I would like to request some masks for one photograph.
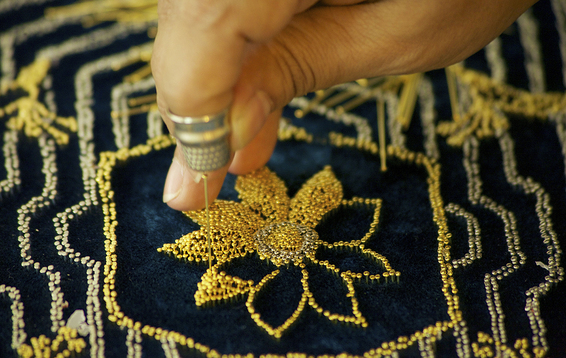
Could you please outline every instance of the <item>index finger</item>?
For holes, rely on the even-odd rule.
[[[171,112],[184,116],[200,116],[219,112],[227,108],[232,100],[232,90],[238,79],[246,52],[253,48],[253,44],[266,41],[282,30],[295,13],[313,4],[315,0],[273,0],[269,1],[223,0],[204,1],[198,0],[159,0],[158,5],[158,31],[153,50],[152,67],[157,89]]]

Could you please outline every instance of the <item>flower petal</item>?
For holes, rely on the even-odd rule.
[[[225,262],[235,257],[240,257],[248,253],[256,250],[256,244],[253,236],[254,232],[254,227],[248,226],[238,230],[231,228],[221,229],[215,228],[211,228],[211,243],[212,259],[220,263]],[[207,231],[204,226],[201,229],[185,235],[173,243],[164,244],[158,251],[168,253],[180,259],[192,262],[208,262],[208,252]]]
[[[238,277],[227,275],[224,271],[218,272],[218,264],[217,264],[206,271],[201,278],[201,280],[197,285],[197,290],[194,296],[197,307],[212,301],[217,301],[226,300],[230,298],[244,294],[249,291],[253,286],[254,282],[250,280],[244,280]]]
[[[211,228],[238,230],[241,229],[245,231],[253,230],[252,234],[260,227],[264,226],[265,224],[264,220],[247,206],[237,202],[221,200],[217,200],[209,206],[210,220],[210,224]],[[202,208],[201,210],[184,212],[184,214],[190,218],[202,227],[206,227],[207,223],[206,210]]]
[[[308,298],[308,293],[304,289],[304,283],[300,299],[296,294],[286,278],[296,272],[291,266],[291,269],[285,270],[280,276],[280,270],[276,270],[264,277],[255,287],[251,288],[246,305],[251,316],[255,323],[269,334],[277,338],[281,337],[282,333],[288,329],[298,318],[306,305]],[[267,306],[271,309],[266,310],[266,313],[275,313],[280,317],[263,317],[258,311],[262,310],[261,306]],[[288,309],[295,307],[284,304],[298,299],[298,303],[292,312]],[[281,316],[284,320],[279,326],[275,327],[266,320],[282,322]],[[260,304],[259,300],[266,301],[265,305]],[[297,276],[293,281],[300,284]],[[269,286],[269,290],[263,290],[265,286]],[[275,304],[281,306],[274,309]]]
[[[240,296],[248,292],[255,286],[255,282],[259,282],[268,275],[273,274],[273,265],[267,265],[256,256],[258,255],[249,254],[239,256],[231,257],[216,263],[201,276],[201,280],[197,285],[197,290],[195,293],[195,301],[198,306],[214,301],[221,301]]]
[[[387,282],[397,282],[401,273],[393,268],[386,257],[362,245],[358,246],[343,246],[330,248],[328,244],[319,248],[316,254],[316,258],[308,257],[311,261],[342,277],[350,278],[356,281],[360,280],[380,283]]]
[[[324,222],[318,225],[316,229],[323,245],[330,247],[337,246],[359,246],[366,243],[370,238],[375,236],[379,222],[380,212],[382,200],[356,197],[349,200],[343,200],[339,207],[326,215]]]
[[[285,184],[276,174],[272,172],[266,167],[263,167],[247,175],[239,176],[236,182],[235,188],[239,193],[239,197],[242,201],[242,204],[248,207],[253,211],[265,218],[267,223],[276,222],[287,220],[290,200],[287,194],[287,188]]]
[[[308,286],[304,289],[310,292],[308,304],[320,314],[333,321],[352,323],[363,327],[367,327],[367,321],[358,308],[358,303],[352,278],[343,273],[337,279],[328,268],[321,264],[310,266],[309,272],[303,270],[304,279],[303,282]],[[331,306],[343,309],[347,307],[348,313],[344,312],[339,313],[330,311],[330,309],[326,309],[322,306]],[[334,293],[332,295],[327,295],[328,290]],[[339,297],[339,292],[343,292],[342,297]],[[321,283],[319,287],[315,285]],[[314,298],[317,297],[319,302]]]
[[[289,214],[289,220],[313,228],[318,224],[323,216],[331,210],[339,206],[343,197],[343,191],[341,183],[335,176],[330,167],[326,166],[323,170],[316,174],[306,182],[291,201],[291,210]]]

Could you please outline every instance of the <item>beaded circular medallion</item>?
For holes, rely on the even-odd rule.
[[[290,222],[282,222],[269,225],[258,230],[254,236],[257,246],[257,250],[261,258],[267,258],[277,266],[287,264],[291,261],[296,262],[300,262],[306,254],[313,254],[316,249],[316,242],[318,235],[314,230],[304,225]]]

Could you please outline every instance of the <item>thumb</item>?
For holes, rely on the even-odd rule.
[[[201,173],[195,171],[189,168],[182,152],[181,148],[177,146],[165,183],[163,194],[163,201],[172,208],[178,210],[194,210],[202,208],[205,201],[204,192],[204,181]],[[226,166],[213,172],[207,174],[208,190],[208,199],[210,203],[217,197],[219,193],[231,162],[226,165]]]

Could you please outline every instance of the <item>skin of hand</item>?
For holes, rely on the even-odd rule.
[[[234,156],[227,166],[209,174],[209,201],[216,199],[227,173],[244,174],[261,167],[269,160],[275,146],[281,110],[292,98],[337,84],[361,78],[419,72],[445,67],[463,60],[479,50],[500,34],[533,4],[534,0],[435,0],[429,1],[397,0],[360,1],[356,0],[158,0],[158,31],[155,41],[151,64],[156,85],[158,107],[170,132],[173,124],[165,113],[167,109],[180,116],[200,116],[214,114],[230,107],[231,132],[229,140]],[[204,207],[204,190],[197,174],[188,167],[178,147],[165,182],[163,200],[172,208],[178,210],[195,210]]]

